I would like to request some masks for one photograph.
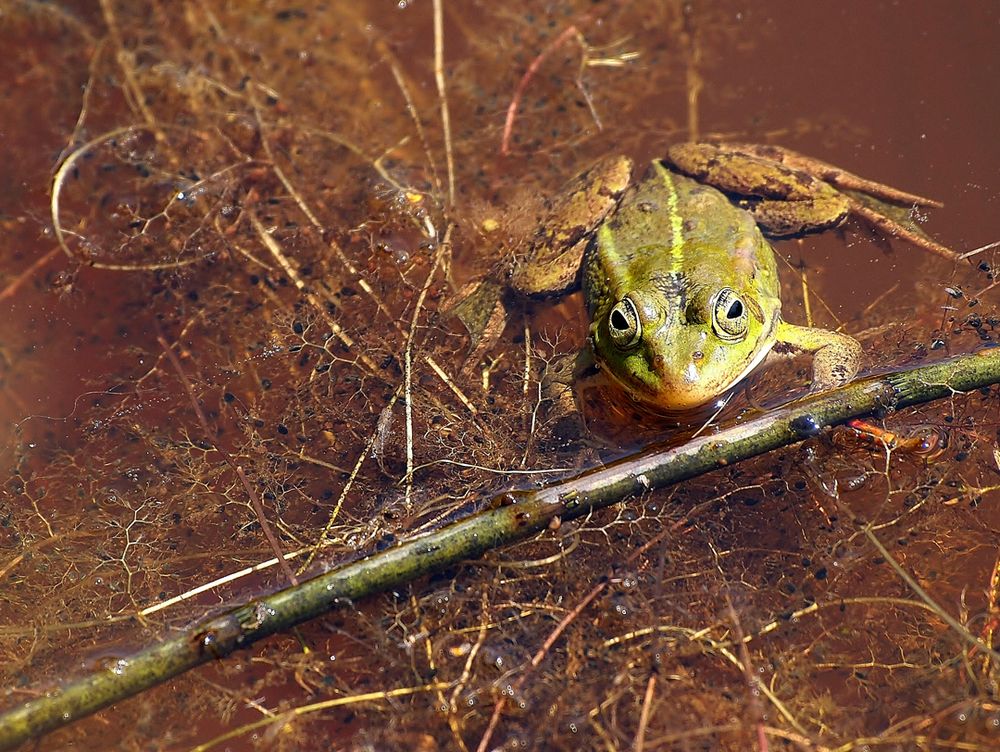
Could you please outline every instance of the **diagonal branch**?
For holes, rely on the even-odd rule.
[[[0,749],[6,749],[96,711],[196,667],[349,602],[405,583],[428,573],[538,534],[558,519],[574,519],[623,500],[814,436],[829,427],[872,412],[897,409],[1000,383],[1000,349],[992,348],[910,370],[885,374],[798,401],[757,418],[677,447],[647,451],[535,490],[511,491],[482,500],[480,512],[429,533],[416,536],[394,547],[341,566],[302,583],[241,605],[223,614],[203,620],[116,663],[115,667],[85,676],[0,715]],[[995,657],[997,653],[979,640],[975,648]]]

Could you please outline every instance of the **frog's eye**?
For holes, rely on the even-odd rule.
[[[716,295],[713,308],[712,321],[713,330],[720,339],[731,342],[740,340],[746,336],[748,324],[748,314],[747,307],[741,298],[732,288],[727,287],[721,289]]]
[[[635,305],[627,296],[617,303],[610,312],[608,318],[608,327],[611,339],[615,346],[621,349],[628,349],[637,345],[641,337],[641,326]]]

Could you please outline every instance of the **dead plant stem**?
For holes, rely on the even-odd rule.
[[[656,682],[656,672],[652,671],[647,681],[647,685],[644,695],[635,741],[633,748],[636,752],[643,752],[644,748],[645,733],[648,726]]]
[[[501,155],[506,156],[510,154],[510,145],[515,119],[522,99],[528,84],[548,56],[571,38],[582,38],[577,25],[569,25],[534,58],[519,81],[507,110],[500,151]]]
[[[929,608],[957,634],[974,649],[979,651],[996,661],[1000,662],[1000,653],[970,632],[966,626],[962,624],[936,602],[902,566],[885,547],[874,533],[869,525],[864,528],[865,535],[880,554],[920,600],[927,604]]]
[[[413,443],[412,349],[421,313],[427,294],[447,249],[453,225],[449,225],[443,239],[439,242],[432,266],[425,280],[416,302],[404,350],[404,399],[406,443],[405,506],[409,510],[411,501],[414,462]]]
[[[455,197],[455,174],[449,111],[444,70],[444,37],[442,0],[433,0],[434,28],[434,64],[435,76],[440,102],[448,181],[448,202],[450,206],[454,205]]]

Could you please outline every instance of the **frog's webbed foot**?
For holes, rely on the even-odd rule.
[[[464,372],[477,363],[484,353],[494,345],[502,333],[506,323],[506,313],[503,301],[504,292],[506,285],[495,273],[482,279],[469,283],[459,291],[453,301],[447,304],[442,311],[446,316],[453,316],[459,320],[468,332],[472,348],[470,353],[462,370]]]
[[[842,385],[852,380],[860,368],[863,352],[860,344],[853,338],[845,334],[814,328],[797,326],[781,321],[776,331],[777,342],[775,352],[804,351],[813,353],[813,377],[810,391],[815,392],[828,390]]]
[[[951,249],[935,241],[926,234],[914,218],[913,208],[942,208],[943,202],[903,191],[887,185],[864,178],[820,160],[777,146],[739,144],[732,146],[738,150],[775,161],[791,169],[811,175],[837,188],[848,200],[851,211],[862,217],[887,235],[897,237],[951,261],[958,261],[962,257]]]
[[[583,373],[594,368],[594,358],[589,345],[576,354],[566,354],[557,356],[547,364],[541,378],[541,395],[547,404],[545,416],[548,427],[548,443],[561,446],[587,435],[586,422],[578,404],[575,386]]]
[[[956,262],[962,260],[962,256],[951,249],[937,242],[927,235],[914,218],[912,206],[898,206],[864,192],[844,189],[843,193],[847,196],[851,204],[851,211],[862,217],[887,235],[897,237],[951,261]]]

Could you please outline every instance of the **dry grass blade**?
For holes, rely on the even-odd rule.
[[[444,68],[444,39],[443,6],[442,0],[433,0],[434,24],[434,64],[435,76],[440,102],[440,109],[445,149],[448,178],[448,205],[454,205],[455,199],[455,170],[451,130],[451,125]]]

